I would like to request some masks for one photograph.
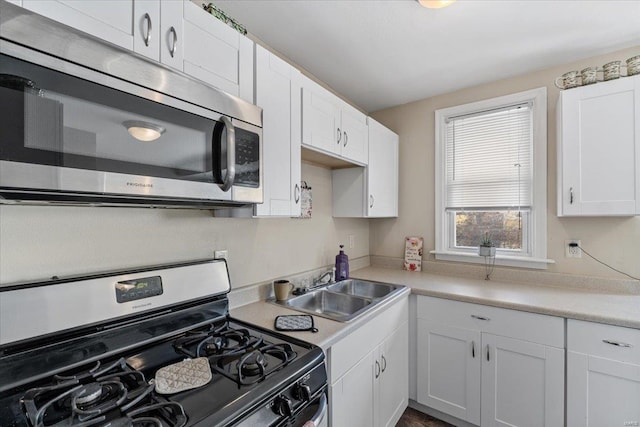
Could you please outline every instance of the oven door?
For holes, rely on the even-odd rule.
[[[296,427],[328,427],[328,407],[326,390],[310,402],[296,415],[294,420],[289,424],[284,424],[284,425]]]
[[[0,60],[0,113],[5,124],[0,129],[0,188],[5,198],[17,193],[43,194],[79,202],[90,196],[113,201],[127,198],[150,204],[165,204],[159,201],[186,203],[190,201],[262,202],[261,128],[231,119],[216,112],[113,77],[54,59],[47,58],[47,66],[2,54]]]

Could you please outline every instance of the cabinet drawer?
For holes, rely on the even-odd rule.
[[[425,296],[418,296],[417,303],[417,318],[464,329],[475,330],[561,348],[565,347],[564,332],[564,319],[557,317],[481,305]]]
[[[353,332],[335,344],[331,346],[329,353],[329,376],[330,384],[336,381],[384,340],[388,336],[400,326],[404,323],[408,321],[408,294],[407,296],[364,324]]]
[[[569,351],[577,352],[630,363],[640,364],[640,330],[629,328],[575,320],[568,320],[567,337],[567,347]]]

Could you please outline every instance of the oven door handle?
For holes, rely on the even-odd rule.
[[[235,142],[235,128],[229,118],[222,116],[216,124],[214,128],[214,133],[212,138],[213,146],[213,171],[214,181],[221,182],[220,186],[223,191],[228,191],[234,184],[236,168]],[[226,168],[227,172],[224,178],[222,176],[222,132],[226,127]]]
[[[311,419],[304,424],[303,427],[318,427],[321,423],[326,415],[327,409],[328,408],[327,404],[327,400],[326,393],[323,393],[320,398],[318,410]]]

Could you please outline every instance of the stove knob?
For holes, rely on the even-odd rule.
[[[299,400],[307,402],[311,400],[311,391],[309,386],[305,383],[299,383],[294,387],[293,392],[294,397]]]
[[[281,416],[285,416],[290,417],[292,414],[292,405],[291,400],[284,396],[277,396],[274,400],[272,407],[273,411],[277,414]]]

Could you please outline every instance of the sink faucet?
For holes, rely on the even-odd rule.
[[[331,283],[334,281],[335,267],[331,270],[324,273],[316,279],[313,282],[312,288],[317,287]],[[328,278],[328,281],[324,281]]]
[[[296,288],[293,292],[294,295],[301,295],[305,293],[316,289],[334,282],[335,274],[335,267],[333,267],[332,270],[327,271],[312,281],[312,285],[305,288]]]

